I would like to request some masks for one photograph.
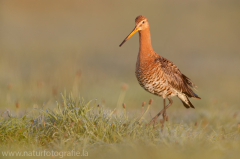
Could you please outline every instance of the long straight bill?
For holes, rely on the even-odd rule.
[[[140,29],[136,26],[133,30],[123,41],[119,46],[120,47],[134,34]]]

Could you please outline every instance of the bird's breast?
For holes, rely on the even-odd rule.
[[[167,85],[167,81],[164,79],[162,70],[161,69],[155,62],[151,61],[137,61],[136,65],[135,74],[138,81],[141,86],[146,90],[151,93],[162,96],[162,93],[163,95],[165,89],[167,89],[167,87],[164,87]]]

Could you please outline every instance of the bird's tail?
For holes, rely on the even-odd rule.
[[[191,108],[189,107],[194,108],[195,108],[192,104],[188,98],[185,94],[178,94],[179,99],[181,100],[183,104],[186,108]]]
[[[201,99],[197,94],[195,94],[191,88],[196,88],[196,86],[188,77],[183,74],[182,73],[184,83],[186,87],[185,86],[186,90],[184,90],[184,93],[187,94],[188,97],[192,98]]]

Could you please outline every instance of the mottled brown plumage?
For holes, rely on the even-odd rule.
[[[134,34],[138,31],[140,40],[140,46],[137,60],[135,73],[138,81],[141,86],[147,91],[153,94],[163,97],[164,101],[164,109],[155,116],[151,121],[155,121],[158,116],[163,113],[164,120],[166,115],[166,110],[172,103],[171,97],[176,96],[182,101],[183,105],[187,108],[194,107],[188,98],[194,98],[201,99],[193,92],[192,88],[195,86],[188,77],[181,73],[177,66],[174,63],[159,55],[153,50],[151,43],[150,29],[148,21],[145,16],[139,15],[135,20],[135,27],[133,31],[128,35],[120,45],[120,46]],[[169,102],[168,106],[165,106],[165,99],[168,98]]]

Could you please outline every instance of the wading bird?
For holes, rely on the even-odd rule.
[[[166,119],[166,109],[171,106],[173,102],[171,97],[176,96],[182,101],[183,105],[187,108],[194,108],[194,107],[188,98],[192,98],[201,99],[197,94],[195,94],[191,88],[195,87],[195,86],[188,77],[181,73],[177,66],[174,63],[159,55],[154,51],[151,44],[150,29],[148,21],[146,17],[139,15],[135,20],[135,27],[131,33],[127,36],[119,46],[121,47],[134,33],[139,32],[139,38],[140,46],[136,65],[135,74],[140,85],[147,91],[163,98],[164,108],[151,120],[150,125],[153,121],[155,123],[156,119],[162,114],[163,118],[162,128],[164,126],[164,122]],[[165,99],[167,98],[169,101],[169,103],[166,107]]]

